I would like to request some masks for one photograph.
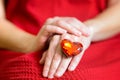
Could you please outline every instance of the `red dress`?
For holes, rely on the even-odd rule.
[[[77,17],[79,20],[84,21],[86,20],[94,17],[100,13],[106,8],[107,4],[107,0],[13,0],[7,0],[5,4],[6,12],[7,19],[14,23],[18,27],[21,29],[26,31],[32,34],[37,34],[43,24],[47,18],[57,16],[64,16]],[[72,72],[66,71],[66,73],[60,78],[53,78],[56,80],[120,80],[120,50],[119,51],[120,45],[120,35],[117,35],[114,37],[101,42],[93,43],[91,45],[86,51],[81,61],[76,70]],[[0,50],[0,80],[47,80],[47,78],[42,78],[42,73],[43,65],[40,65],[39,62],[42,52],[37,52],[29,54],[23,54],[5,50]]]

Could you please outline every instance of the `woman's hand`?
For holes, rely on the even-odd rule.
[[[37,48],[34,47],[36,49],[40,50],[44,48],[45,44],[49,38],[50,37],[56,33],[57,34],[62,34],[67,32],[68,33],[78,36],[84,35],[85,36],[89,36],[90,32],[88,28],[81,22],[75,18],[71,17],[53,17],[55,18],[50,18],[47,20],[46,21],[42,28],[38,34],[36,40],[38,41],[34,41],[36,42],[34,43],[38,45],[36,46]],[[33,49],[33,47],[31,48]]]
[[[76,18],[74,17],[56,17],[52,18],[49,18],[46,22],[45,24],[49,25],[53,25],[58,26],[66,30],[67,30],[68,33],[73,34],[77,36],[84,35],[85,36],[89,36],[90,35],[90,31],[89,30],[87,26],[86,28],[86,25],[82,22]]]
[[[70,34],[65,34],[61,35],[54,35],[51,41],[50,40],[50,44],[48,50],[44,52],[42,57],[40,61],[40,63],[44,63],[43,75],[44,77],[53,78],[54,76],[59,77],[60,77],[64,74],[67,69],[70,71],[73,71],[77,66],[81,59],[83,54],[84,54],[84,52],[88,47],[89,46],[91,41],[91,37],[87,37],[83,36],[78,37]],[[79,42],[83,44],[83,51],[79,54],[75,56],[71,57],[68,57],[68,58],[62,53],[60,44],[61,40],[64,40],[62,39],[67,39],[72,41],[75,42]]]
[[[46,77],[53,78],[54,76],[54,75],[58,77],[63,75],[63,74],[68,67],[69,70],[71,71],[75,69],[79,62],[81,58],[83,53],[84,53],[84,51],[88,46],[90,44],[90,40],[86,39],[83,38],[87,38],[90,34],[90,31],[88,27],[86,27],[83,23],[78,20],[74,18],[68,17],[56,17],[52,19],[50,19],[45,23],[47,24],[49,24],[53,25],[58,26],[68,31],[66,32],[71,34],[63,35],[62,34],[62,38],[68,38],[70,40],[76,41],[74,40],[82,41],[83,44],[85,44],[84,47],[84,49],[78,57],[77,56],[74,58],[70,57],[72,58],[66,58],[65,55],[64,56],[61,52],[61,49],[59,44],[61,40],[60,35],[54,36],[51,41],[50,44],[49,49],[46,51],[45,51],[41,60],[40,63],[44,63],[45,60],[45,63],[43,71],[43,76]],[[69,69],[68,66],[70,63],[71,61],[71,66],[70,64]],[[76,58],[78,62],[74,63],[76,60]],[[75,35],[77,36],[74,36]],[[77,37],[78,36],[80,37]],[[80,39],[82,40],[79,40]],[[64,67],[66,68],[63,68]]]

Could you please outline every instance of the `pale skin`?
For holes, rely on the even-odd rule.
[[[70,71],[73,71],[76,67],[80,61],[84,52],[90,44],[91,41],[98,41],[106,39],[111,37],[119,33],[120,31],[120,22],[119,24],[120,18],[120,11],[119,9],[120,5],[120,1],[118,0],[109,0],[108,3],[108,8],[103,12],[94,18],[86,21],[82,23],[82,22],[75,18],[67,17],[66,17],[58,18],[60,17],[48,19],[45,23],[42,28],[37,35],[33,35],[17,28],[16,26],[5,18],[5,14],[3,4],[3,0],[0,0],[0,43],[0,48],[2,48],[25,53],[32,52],[43,49],[45,45],[45,43],[51,34],[56,33],[58,34],[56,35],[54,35],[51,40],[49,48],[43,54],[43,56],[41,60],[39,61],[42,63],[44,63],[43,75],[44,77],[53,78],[54,76],[59,77],[60,77],[64,74],[67,69]],[[84,49],[79,55],[73,57],[67,58],[62,54],[60,48],[59,44],[62,39],[65,39],[63,38],[69,39],[74,41],[83,43]],[[53,50],[54,47],[58,47],[57,48]],[[14,32],[14,34],[12,33],[10,32]],[[111,15],[112,13],[112,17]],[[71,29],[72,27],[72,31]],[[49,58],[49,62],[48,60]]]

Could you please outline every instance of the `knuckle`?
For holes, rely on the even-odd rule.
[[[50,68],[46,67],[45,66],[44,71],[49,71],[49,69]]]
[[[54,62],[57,62],[61,59],[57,56],[54,57]]]
[[[54,17],[55,21],[56,20],[60,18],[57,16]]]
[[[54,20],[52,18],[49,18],[45,21],[47,22],[51,22],[51,20]]]
[[[77,19],[74,17],[70,17],[67,21],[68,23],[75,22]]]
[[[74,20],[78,20],[74,17],[70,18],[74,21]]]
[[[50,25],[46,25],[45,28],[45,30],[49,30]]]
[[[53,38],[54,41],[57,41],[55,40],[59,38],[59,35],[54,35]]]
[[[45,64],[44,69],[44,71],[48,71],[49,69],[50,64],[49,66],[49,64]]]
[[[56,37],[55,35],[54,35],[51,41],[51,43],[54,43],[56,40],[55,41]]]
[[[52,38],[52,39],[50,43],[51,46],[57,46],[57,45],[59,41],[57,37],[56,37]]]
[[[62,21],[61,20],[57,20],[56,23],[56,24],[60,25]]]
[[[52,53],[51,55],[49,51],[46,57],[46,59],[47,63],[51,61],[52,57]]]
[[[47,56],[48,60],[46,61],[50,61],[52,56],[48,55],[50,56]]]
[[[56,65],[52,65],[52,66],[50,69],[52,73],[55,69],[56,71],[57,66]]]
[[[60,69],[61,68],[60,70],[66,70],[66,66],[65,65],[61,65]]]
[[[59,27],[56,27],[55,31],[58,31],[56,32],[60,31],[60,28]]]

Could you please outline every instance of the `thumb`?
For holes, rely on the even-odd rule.
[[[42,56],[42,57],[39,62],[40,64],[44,64],[46,56],[47,51],[45,51]]]

